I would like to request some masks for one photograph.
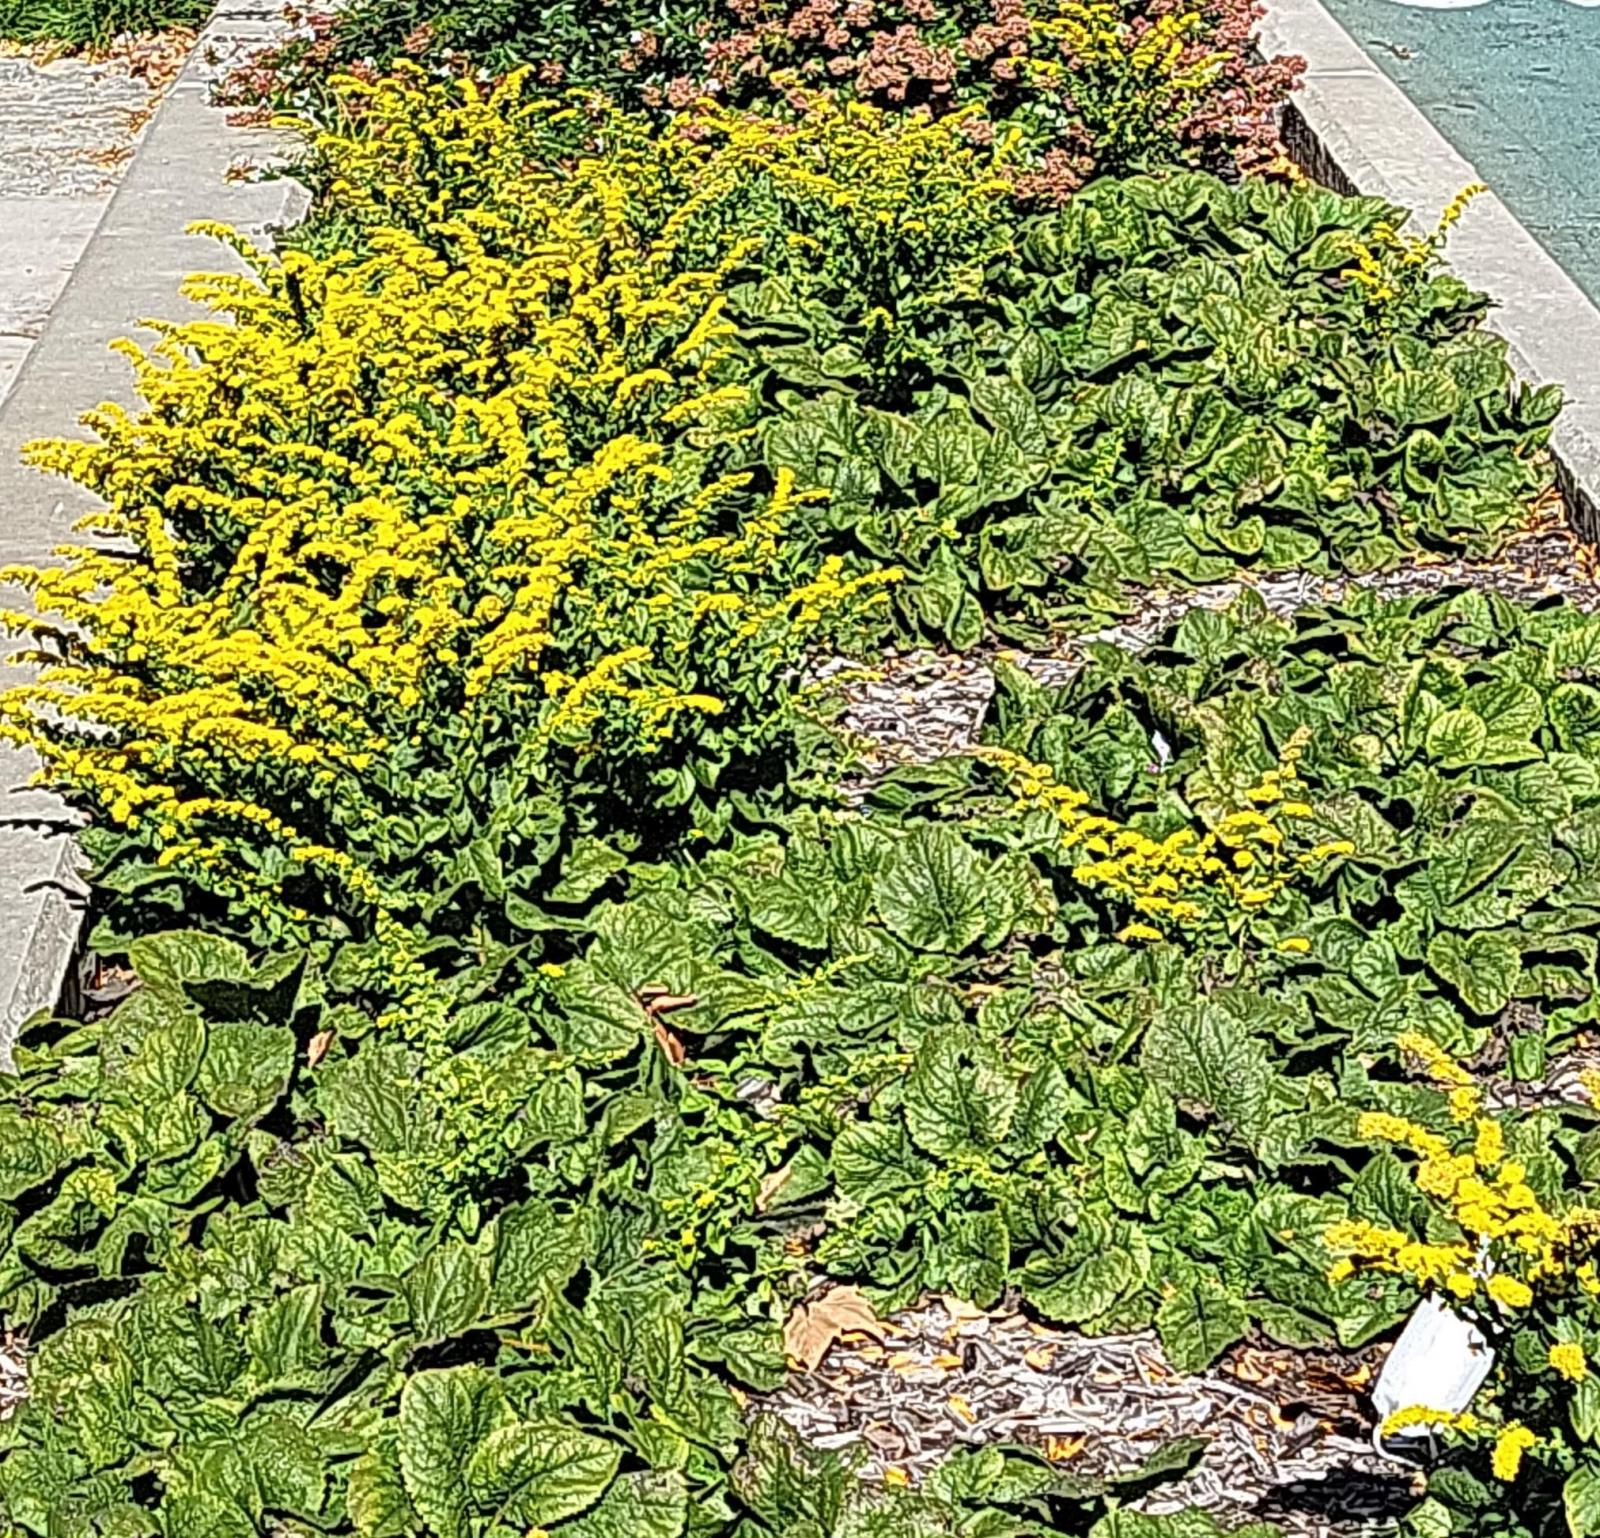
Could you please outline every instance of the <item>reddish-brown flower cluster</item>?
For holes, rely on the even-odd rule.
[[[934,0],[803,0],[786,14],[754,0],[732,7],[746,26],[709,42],[704,49],[707,78],[736,100],[751,95],[751,83],[780,75],[779,88],[790,88],[790,80],[808,89],[847,89],[857,96],[887,106],[925,106],[939,111],[953,105],[973,66],[1002,60],[1010,50],[1025,48],[1029,26],[1021,0],[996,0],[993,13],[965,35],[959,35],[959,18],[942,16]]]
[[[880,105],[940,112],[979,103],[984,111],[966,130],[979,143],[992,138],[995,120],[1009,118],[1040,98],[1051,130],[1017,187],[1025,197],[1058,200],[1100,170],[1122,170],[1072,89],[1096,64],[1063,53],[1041,23],[1058,9],[1032,0],[801,0],[785,9],[777,0],[732,0],[728,8],[740,24],[736,31],[704,40],[701,76],[678,75],[656,101],[681,108],[706,91],[731,101],[748,101],[774,91],[799,106],[814,91],[845,91]],[[1220,169],[1264,160],[1276,149],[1278,109],[1304,65],[1296,59],[1259,60],[1251,36],[1262,9],[1254,0],[1125,0],[1122,23],[1128,55],[1160,24],[1187,18],[1188,40],[1170,72],[1183,76],[1204,70],[1211,84],[1176,104],[1153,126],[1155,154]],[[1040,86],[1028,67],[1035,61],[1067,64],[1066,79]],[[1159,102],[1162,80],[1149,83]]]
[[[338,59],[331,12],[318,11],[306,12],[292,7],[286,8],[285,17],[294,31],[286,41],[250,53],[217,83],[215,94],[218,104],[236,109],[229,115],[230,122],[244,127],[269,121],[274,106],[295,93],[307,79],[328,71],[334,65],[352,74],[351,63]]]

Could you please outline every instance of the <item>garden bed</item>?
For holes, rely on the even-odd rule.
[[[234,273],[188,285],[201,310],[133,359],[140,404],[30,454],[100,503],[82,549],[4,574],[28,592],[39,677],[0,698],[0,721],[88,821],[96,969],[74,1010],[29,1023],[0,1099],[0,1309],[27,1347],[27,1398],[0,1426],[0,1508],[20,1531],[554,1538],[1213,1534],[1265,1518],[1300,1534],[1409,1520],[1426,1534],[1589,1525],[1595,1108],[1587,1071],[1600,917],[1600,586],[1552,491],[1557,392],[1529,387],[1440,253],[1469,196],[1416,236],[1395,206],[1318,189],[1271,155],[1275,100],[1293,68],[1248,54],[1248,13],[1227,5],[941,11],[917,5],[764,9],[583,29],[570,8],[436,18],[350,6],[232,78],[308,113],[313,216],[269,254],[233,235]],[[1422,1481],[1374,1459],[1362,1396],[1396,1327],[1429,1289],[1474,1309],[1502,1355],[1472,1418],[1434,1405],[1445,1461]]]
[[[867,1449],[869,1476],[921,1478],[958,1448],[1014,1443],[1038,1448],[1065,1473],[1086,1482],[1124,1480],[1123,1495],[1132,1509],[1157,1513],[1199,1507],[1232,1524],[1269,1520],[1291,1534],[1364,1532],[1413,1508],[1419,1494],[1416,1474],[1372,1454],[1364,1395],[1383,1359],[1381,1351],[1299,1353],[1255,1345],[1238,1347],[1205,1374],[1177,1374],[1153,1334],[1091,1339],[1042,1326],[1024,1314],[983,1314],[943,1300],[894,1319],[881,1344],[866,1342],[835,1352],[824,1368],[761,1400],[813,1446],[842,1450]],[[1167,1461],[1180,1476],[1148,1493],[1150,1461]]]

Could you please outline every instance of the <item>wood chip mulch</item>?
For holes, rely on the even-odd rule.
[[[9,1418],[27,1397],[28,1379],[27,1341],[20,1334],[8,1331],[0,1336],[0,1423]]]
[[[863,1452],[865,1478],[878,1479],[895,1469],[915,1484],[955,1448],[1007,1443],[1035,1446],[1067,1474],[1100,1478],[1133,1471],[1176,1438],[1203,1437],[1205,1446],[1192,1470],[1129,1503],[1160,1513],[1197,1505],[1223,1521],[1272,1520],[1298,1538],[1348,1535],[1390,1522],[1419,1499],[1417,1475],[1373,1454],[1370,1417],[1363,1392],[1378,1371],[1383,1347],[1354,1352],[1294,1352],[1259,1344],[1240,1346],[1209,1371],[1187,1376],[1170,1367],[1153,1332],[1093,1339],[1041,1325],[1016,1312],[985,1313],[939,1298],[889,1320],[885,1344],[848,1336],[813,1373],[792,1373],[785,1386],[751,1405],[775,1413],[814,1446]]]
[[[993,662],[1000,655],[1051,687],[1065,684],[1084,666],[1090,643],[1110,643],[1135,652],[1147,649],[1193,608],[1226,609],[1247,591],[1255,591],[1272,613],[1286,618],[1305,606],[1335,602],[1354,589],[1370,589],[1392,599],[1471,587],[1529,605],[1558,596],[1587,612],[1600,609],[1600,578],[1593,549],[1580,542],[1556,511],[1550,511],[1490,560],[1415,558],[1392,570],[1371,575],[1327,577],[1298,573],[1262,575],[1196,588],[1153,590],[1140,595],[1137,610],[1122,621],[1066,640],[1049,655],[1014,651],[952,655],[925,649],[909,653],[888,652],[871,667],[834,658],[813,669],[814,681],[836,681],[846,704],[839,725],[855,743],[862,767],[856,783],[863,788],[890,768],[926,762],[967,749],[976,741],[994,691]]]

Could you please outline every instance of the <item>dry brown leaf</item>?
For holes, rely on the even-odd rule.
[[[1045,1455],[1050,1462],[1064,1462],[1076,1456],[1086,1444],[1086,1437],[1066,1438],[1047,1436],[1045,1440]]]
[[[334,1032],[330,1029],[325,1029],[315,1034],[308,1045],[307,1056],[308,1066],[315,1067],[327,1053],[334,1038]]]
[[[655,1021],[653,1029],[655,1038],[673,1067],[681,1067],[686,1060],[686,1050],[681,1040],[659,1021]]]
[[[1052,1362],[1055,1349],[1054,1345],[1030,1349],[1024,1353],[1023,1360],[1026,1365],[1037,1371],[1044,1371],[1048,1370]]]
[[[797,1305],[785,1323],[783,1337],[785,1351],[792,1364],[807,1372],[815,1370],[833,1344],[847,1333],[860,1332],[882,1341],[883,1327],[867,1299],[855,1288],[843,1286]]]

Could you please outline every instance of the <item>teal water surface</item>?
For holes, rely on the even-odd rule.
[[[1495,190],[1530,231],[1596,302],[1600,302],[1600,0],[1586,6],[1570,0],[1490,0],[1458,6],[1405,4],[1397,0],[1323,0],[1340,22]]]

